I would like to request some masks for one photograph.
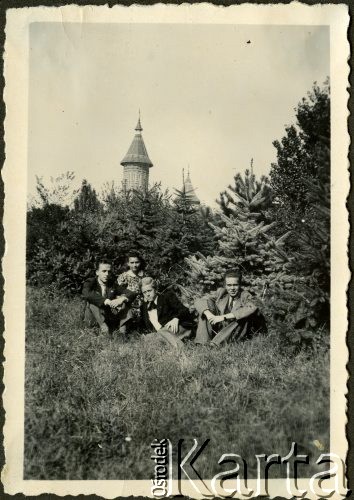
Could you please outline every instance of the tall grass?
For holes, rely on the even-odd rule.
[[[187,448],[195,437],[200,444],[208,438],[210,443],[195,465],[204,478],[221,471],[216,462],[223,453],[238,453],[248,462],[250,476],[255,475],[257,454],[288,454],[292,440],[298,443],[301,451],[309,454],[314,460],[320,455],[312,441],[317,440],[327,449],[329,445],[329,354],[320,350],[315,355],[301,352],[294,356],[286,354],[276,332],[245,342],[213,350],[188,344],[181,355],[173,349],[155,342],[148,343],[136,334],[128,341],[121,338],[110,338],[82,326],[79,315],[80,303],[78,299],[71,300],[38,290],[29,290],[27,305],[26,352],[25,457],[25,479],[149,479],[153,472],[150,445],[154,438],[169,438],[176,448],[178,440],[185,439]],[[316,469],[309,465],[304,472],[308,476]],[[274,476],[285,472],[274,468]]]

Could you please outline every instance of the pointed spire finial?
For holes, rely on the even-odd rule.
[[[139,114],[138,121],[137,125],[135,129],[137,132],[141,132],[143,130],[141,124],[141,118],[140,107],[139,110]]]
[[[135,129],[136,131],[135,135],[126,155],[124,157],[121,163],[122,166],[131,165],[141,165],[149,167],[154,166],[149,158],[145,145],[141,132],[143,130],[141,126],[140,117],[140,112],[139,117],[137,125]]]
[[[189,169],[189,165],[188,164],[187,173],[187,177],[185,177],[185,168],[182,168],[182,176],[183,182],[182,189],[181,191],[187,196],[188,200],[189,203],[194,204],[200,204],[200,200],[198,198],[195,193],[195,190],[191,182]]]

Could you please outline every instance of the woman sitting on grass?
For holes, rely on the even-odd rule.
[[[126,259],[126,263],[128,270],[122,273],[118,276],[117,281],[118,285],[122,286],[131,291],[136,293],[137,296],[131,305],[131,311],[133,316],[136,320],[140,320],[140,308],[142,303],[141,290],[141,282],[142,278],[146,275],[144,270],[145,266],[145,262],[142,258],[137,252],[132,251],[128,253]]]

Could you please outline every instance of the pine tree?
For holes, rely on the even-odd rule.
[[[277,151],[277,162],[272,164],[270,174],[271,186],[274,191],[276,203],[274,206],[273,215],[284,228],[297,230],[301,231],[302,221],[311,215],[311,208],[307,199],[308,187],[308,182],[317,181],[319,174],[319,169],[326,168],[328,178],[330,169],[329,157],[330,137],[330,89],[327,81],[322,89],[315,84],[311,92],[300,102],[295,110],[297,124],[287,127],[285,136],[280,140],[273,143]]]
[[[252,214],[252,217],[257,220],[267,220],[266,211],[271,206],[273,194],[269,184],[268,178],[264,175],[258,181],[255,175],[247,169],[245,170],[244,179],[239,172],[234,177],[234,186],[230,185],[224,192],[220,193],[220,197],[217,201],[223,213],[228,216],[232,215],[236,217],[240,216],[239,212],[239,208],[248,214]]]
[[[272,165],[270,175],[277,202],[273,211],[274,217],[280,222],[279,227],[291,229],[291,235],[288,241],[287,252],[291,257],[287,263],[285,273],[298,277],[292,289],[297,297],[296,323],[307,327],[322,324],[329,324],[330,262],[330,91],[328,82],[321,88],[315,85],[307,97],[301,101],[296,109],[297,124],[286,129],[286,134],[281,142],[275,141],[278,155],[276,164]],[[289,302],[296,303],[295,296]]]
[[[262,176],[261,181],[257,181],[255,175],[246,170],[243,178],[239,173],[234,177],[235,185],[228,187],[228,191],[221,193],[218,203],[221,207],[222,213],[218,215],[215,223],[210,224],[214,232],[215,238],[218,242],[217,255],[207,257],[201,253],[185,260],[191,269],[190,277],[190,286],[197,286],[200,292],[222,284],[224,273],[228,270],[234,268],[240,268],[249,284],[254,281],[257,276],[263,276],[267,264],[265,259],[266,247],[270,242],[266,235],[271,234],[274,224],[266,222],[266,210],[271,203],[272,195],[266,178]]]
[[[193,203],[191,195],[192,191],[187,191],[184,184],[182,190],[175,189],[176,195],[173,202],[177,213],[181,214],[182,220],[185,221],[187,220],[189,216],[197,212],[197,209]]]
[[[222,284],[224,273],[228,270],[234,268],[240,268],[249,284],[258,276],[263,278],[269,264],[267,257],[272,244],[277,248],[284,244],[285,239],[276,241],[269,235],[275,223],[267,224],[262,221],[258,222],[249,208],[236,205],[235,214],[229,217],[220,214],[218,224],[210,224],[214,231],[218,246],[217,255],[208,257],[200,253],[185,260],[191,269],[190,283],[197,287],[202,291]]]
[[[83,214],[88,214],[98,212],[101,208],[101,204],[98,199],[96,192],[87,181],[85,178],[82,182],[80,191],[74,200],[74,210]]]

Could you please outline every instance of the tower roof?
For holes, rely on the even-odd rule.
[[[184,184],[182,188],[183,192],[184,191],[187,196],[190,203],[195,204],[200,204],[200,200],[199,199],[196,195],[194,188],[191,182],[189,170],[188,171],[187,175],[184,180]]]
[[[121,165],[138,164],[144,165],[152,167],[153,165],[148,155],[144,141],[141,134],[142,130],[143,130],[141,125],[140,116],[139,117],[137,125],[135,129],[136,133],[130,146],[127,153],[121,162]]]

